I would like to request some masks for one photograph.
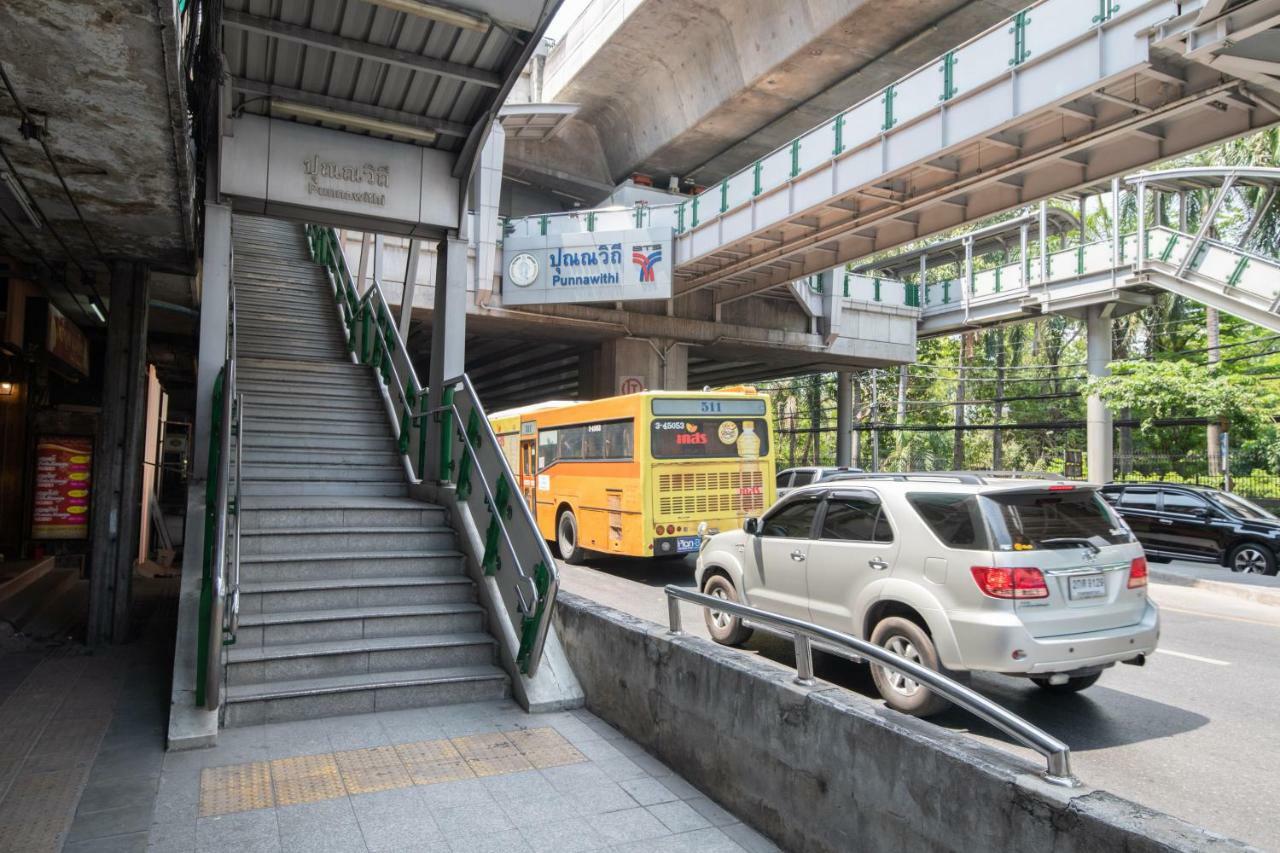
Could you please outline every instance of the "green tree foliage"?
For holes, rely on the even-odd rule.
[[[1257,429],[1266,425],[1270,414],[1249,377],[1232,375],[1216,367],[1180,359],[1149,362],[1122,362],[1113,365],[1112,375],[1092,378],[1086,382],[1086,392],[1100,396],[1112,409],[1131,408],[1144,412],[1141,429],[1147,433],[1153,428],[1155,419],[1200,417],[1224,422],[1231,425]]]

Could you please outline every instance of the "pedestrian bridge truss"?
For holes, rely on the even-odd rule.
[[[975,327],[1011,322],[1049,313],[1082,313],[1089,305],[1110,304],[1112,315],[1149,305],[1160,290],[1176,293],[1280,333],[1280,260],[1250,248],[1275,205],[1280,169],[1193,168],[1134,175],[1124,181],[1134,195],[1131,207],[1116,182],[1110,195],[1110,211],[1127,207],[1138,212],[1139,228],[1113,230],[1105,239],[1080,241],[1079,220],[1060,208],[1042,205],[1041,211],[921,249],[861,265],[843,276],[844,293],[853,298],[896,299],[921,309],[920,336],[951,334]],[[1187,229],[1188,195],[1197,191],[1207,196],[1194,230]],[[1245,203],[1248,197],[1235,191],[1252,189],[1254,199],[1243,218],[1228,208]],[[1054,250],[1038,233],[1059,235],[1061,248]],[[1178,221],[1167,224],[1163,210],[1174,207]],[[813,279],[810,290],[821,289],[821,279]],[[1209,238],[1210,234],[1227,234],[1229,239]],[[1233,228],[1226,221],[1233,216],[1238,222]],[[1082,210],[1088,197],[1080,197]]]
[[[712,288],[717,305],[743,298],[1041,199],[1078,191],[1150,164],[1273,124],[1280,118],[1280,83],[1262,45],[1280,27],[1280,0],[1123,1],[1042,0],[705,191],[680,203],[527,217],[507,223],[508,234],[529,235],[666,225],[674,229],[677,298]],[[1207,272],[1221,262],[1211,245],[1197,263]],[[1154,284],[1164,261],[1154,260],[1142,273]],[[1179,262],[1179,288],[1192,268]],[[1085,264],[1097,263],[1097,248],[1086,251]]]

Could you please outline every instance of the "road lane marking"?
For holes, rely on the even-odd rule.
[[[1187,659],[1209,664],[1221,666],[1231,666],[1230,662],[1212,658],[1174,651],[1161,648],[1154,650],[1159,653]]]
[[[1280,623],[1249,618],[1174,607],[1157,603],[1160,610],[1203,617],[1261,625],[1274,628],[1280,627]]]

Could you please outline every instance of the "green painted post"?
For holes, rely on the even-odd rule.
[[[459,471],[456,483],[456,493],[458,498],[465,501],[469,498],[471,491],[471,469],[473,465],[478,464],[470,450],[464,447],[463,453],[459,465]],[[476,410],[472,409],[468,418],[466,433],[470,447],[478,449],[480,441],[480,433],[479,416]]]
[[[698,224],[698,211],[700,200],[699,196],[695,196],[692,201],[691,228],[696,228]]]
[[[494,500],[496,505],[490,507],[490,520],[486,533],[485,547],[481,563],[485,576],[491,576],[501,569],[500,542],[500,535],[504,520],[509,520],[512,513],[510,503],[511,488],[505,476],[501,474],[495,487]]]
[[[1013,26],[1009,31],[1014,37],[1014,50],[1013,57],[1009,60],[1008,65],[1014,67],[1022,64],[1031,54],[1026,45],[1026,29],[1030,21],[1028,9],[1017,13],[1013,20]]]
[[[426,420],[430,415],[421,410],[427,405],[428,395],[424,393],[418,398],[419,412],[415,418],[416,425],[418,432],[418,454],[417,475],[419,479],[423,479],[425,475],[425,461],[427,453],[427,438]]]
[[[405,407],[402,413],[400,425],[399,451],[403,456],[409,452],[409,435],[411,420],[411,414],[416,404],[416,396],[413,391],[411,380],[405,379]]]
[[[1174,234],[1170,236],[1169,241],[1159,257],[1161,262],[1168,262],[1175,248],[1178,241],[1178,234]],[[1148,237],[1147,245],[1150,245],[1150,237]]]
[[[951,300],[950,297],[950,290],[951,280],[945,280],[942,282],[943,292],[943,304],[949,304]]]
[[[832,152],[833,156],[838,156],[844,151],[843,134],[843,127],[845,118],[845,114],[842,113],[835,118],[834,125],[834,146]]]
[[[881,128],[882,132],[887,132],[898,122],[894,115],[894,102],[896,98],[896,89],[894,85],[890,85],[885,90],[881,100],[884,105],[884,119]]]
[[[1002,288],[1001,279],[1002,269],[1002,265],[996,265],[994,272],[994,293],[1000,293]]]
[[[545,562],[540,562],[534,566],[534,583],[538,599],[537,607],[533,615],[524,617],[520,631],[520,645],[517,655],[517,663],[521,672],[527,673],[533,643],[536,638],[540,624],[546,615],[547,595],[550,585],[550,574]]]
[[[791,164],[790,177],[795,178],[800,172],[799,154],[800,152],[800,139],[796,138],[792,142],[790,146]]]
[[[878,278],[873,278],[873,297],[874,301],[878,302],[882,301],[881,287],[883,282]]]
[[[1227,285],[1231,287],[1237,286],[1242,276],[1251,260],[1246,256],[1241,256],[1227,281]]]
[[[761,193],[762,189],[761,179],[762,179],[762,161],[756,161],[753,166],[753,176],[754,180],[752,197],[757,196]]]
[[[947,101],[953,98],[958,91],[954,84],[954,69],[957,59],[955,51],[950,51],[944,56],[942,64],[939,69],[943,74],[943,90],[939,100],[943,102]]]
[[[850,295],[850,280],[851,274],[846,270],[843,277],[843,296],[847,299]]]
[[[549,218],[547,215],[541,215],[539,218],[540,236],[546,236],[548,232]]]
[[[641,206],[637,205],[634,210],[634,222],[637,229],[643,227],[643,209]]]
[[[720,184],[720,211],[722,214],[727,211],[728,207],[727,193],[728,189],[728,180],[726,179]]]
[[[440,475],[443,482],[451,479],[453,466],[452,457],[452,407],[455,394],[455,388],[450,386],[443,389],[441,405],[444,410],[435,416],[440,420]]]
[[[684,201],[677,206],[677,222],[676,233],[683,233],[685,229],[684,223],[685,203]]]
[[[586,218],[587,228],[588,232],[594,232],[595,226],[595,221],[598,214],[594,211],[587,211]]]
[[[1083,275],[1085,271],[1085,247],[1081,245],[1077,247],[1077,275]]]

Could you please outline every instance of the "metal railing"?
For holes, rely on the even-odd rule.
[[[427,393],[418,378],[377,275],[371,275],[366,293],[359,293],[334,229],[310,225],[306,231],[313,259],[324,267],[341,314],[347,347],[354,361],[371,366],[380,380],[380,390],[409,482],[420,483],[424,477],[428,452],[440,452],[442,461],[441,481],[453,485],[459,501],[466,501],[471,494],[469,480],[474,471],[482,485],[483,505],[472,508],[474,518],[485,512],[489,517],[481,563],[487,575],[497,577],[505,609],[519,643],[513,654],[521,671],[533,676],[540,661],[559,581],[555,564],[524,500],[471,383],[465,374],[445,383],[440,409],[426,411]],[[441,418],[441,448],[427,447],[428,418]],[[456,476],[452,465],[454,438],[460,443]],[[515,568],[514,573],[500,571],[504,553]],[[467,424],[467,431],[451,429],[450,423]],[[513,504],[521,508],[515,517]]]
[[[469,483],[474,472],[483,491],[481,507],[471,507],[488,513],[490,520],[485,536],[485,549],[480,563],[488,576],[501,572],[504,552],[514,564],[514,579],[503,586],[505,606],[520,642],[515,656],[519,669],[529,675],[536,673],[550,624],[550,613],[560,586],[556,564],[525,500],[469,378],[464,374],[444,383],[441,407],[430,414],[441,413],[441,476],[453,483],[459,501],[470,501],[474,494]],[[522,555],[531,552],[536,563],[529,567]],[[521,541],[521,548],[511,538],[513,525]],[[454,450],[459,450],[455,473]]]
[[[969,688],[932,670],[902,658],[881,647],[849,635],[796,619],[771,613],[752,607],[668,584],[666,590],[670,631],[674,634],[683,634],[679,601],[685,601],[716,612],[729,613],[749,620],[753,623],[791,636],[795,644],[797,683],[806,686],[814,685],[812,653],[812,641],[822,643],[825,650],[856,661],[870,660],[930,688],[954,704],[967,710],[1043,756],[1047,764],[1043,779],[1068,788],[1081,785],[1070,771],[1070,749],[1066,744],[1036,726]]]

